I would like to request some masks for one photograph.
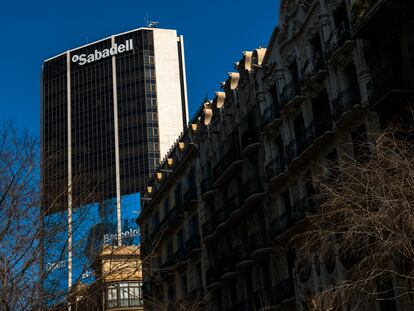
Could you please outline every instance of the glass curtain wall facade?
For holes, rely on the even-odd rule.
[[[139,245],[139,231],[134,221],[140,212],[140,192],[146,181],[153,173],[163,155],[160,145],[159,107],[163,107],[161,113],[165,113],[167,104],[158,99],[157,94],[164,91],[157,85],[157,75],[164,75],[166,69],[171,77],[161,77],[172,81],[170,86],[180,97],[171,99],[171,108],[180,112],[182,118],[161,117],[172,124],[171,137],[177,137],[185,124],[187,111],[184,62],[182,40],[174,30],[143,28],[110,37],[64,53],[44,62],[42,74],[42,147],[43,167],[42,171],[44,223],[45,232],[43,244],[44,290],[49,302],[63,301],[68,289],[77,282],[90,283],[94,280],[90,262],[103,244],[124,245]],[[154,43],[158,35],[166,49],[157,49]]]

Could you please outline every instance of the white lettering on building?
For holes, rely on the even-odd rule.
[[[79,62],[79,65],[82,66],[88,63],[91,63],[95,61],[126,52],[134,49],[133,43],[133,39],[130,39],[125,42],[125,44],[120,44],[114,43],[111,48],[102,50],[103,51],[96,50],[92,53],[88,55],[84,54],[76,55],[76,54],[72,56],[72,62],[75,63]]]
[[[60,269],[66,267],[66,261],[64,260],[60,260],[62,261],[52,262],[53,263],[48,262],[46,265],[46,271],[53,271],[57,269]]]
[[[132,228],[124,232],[122,232],[122,238],[124,238],[135,237],[139,235],[139,229],[132,229]],[[103,239],[103,243],[105,244],[109,244],[114,240],[116,241],[118,237],[117,238],[117,234],[104,234]]]

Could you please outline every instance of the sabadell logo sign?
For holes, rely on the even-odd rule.
[[[88,55],[85,54],[75,55],[72,56],[72,62],[74,63],[78,63],[79,61],[79,65],[82,66],[88,63],[91,63],[95,61],[119,54],[132,50],[133,50],[134,46],[133,45],[133,39],[128,39],[130,40],[125,41],[125,44],[120,44],[118,45],[117,43],[113,44],[111,48],[102,50],[103,51],[96,50],[92,53]]]

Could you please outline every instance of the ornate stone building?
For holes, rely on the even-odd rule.
[[[295,243],[287,243],[303,226],[306,215],[313,213],[317,207],[313,197],[316,188],[311,177],[322,174],[321,168],[346,156],[360,157],[360,151],[354,142],[369,138],[367,133],[381,129],[411,101],[414,87],[413,66],[414,29],[413,4],[403,1],[284,0],[281,4],[279,26],[275,28],[267,49],[261,48],[245,53],[212,101],[206,100],[148,184],[148,190],[143,200],[143,211],[138,221],[142,228],[143,258],[149,265],[144,270],[144,298],[149,310],[158,310],[155,300],[164,306],[178,310],[191,302],[190,310],[307,310],[306,300],[309,293],[317,293],[334,282],[346,279],[349,262],[334,249],[325,256],[302,257]],[[378,301],[371,310],[409,310],[402,302]]]
[[[71,309],[75,311],[143,311],[142,286],[142,266],[140,258],[140,251],[139,246],[113,246],[105,245],[93,263],[95,282],[89,285],[79,282],[73,287],[69,297]],[[67,308],[59,308],[56,310],[67,310]]]

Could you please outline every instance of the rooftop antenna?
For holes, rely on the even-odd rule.
[[[154,21],[148,21],[147,26],[149,28],[157,28],[157,27],[160,22]]]
[[[144,18],[147,27],[150,28],[157,28],[157,25],[161,22],[154,21],[150,21],[149,18],[148,11],[146,11],[146,15],[145,20]]]

